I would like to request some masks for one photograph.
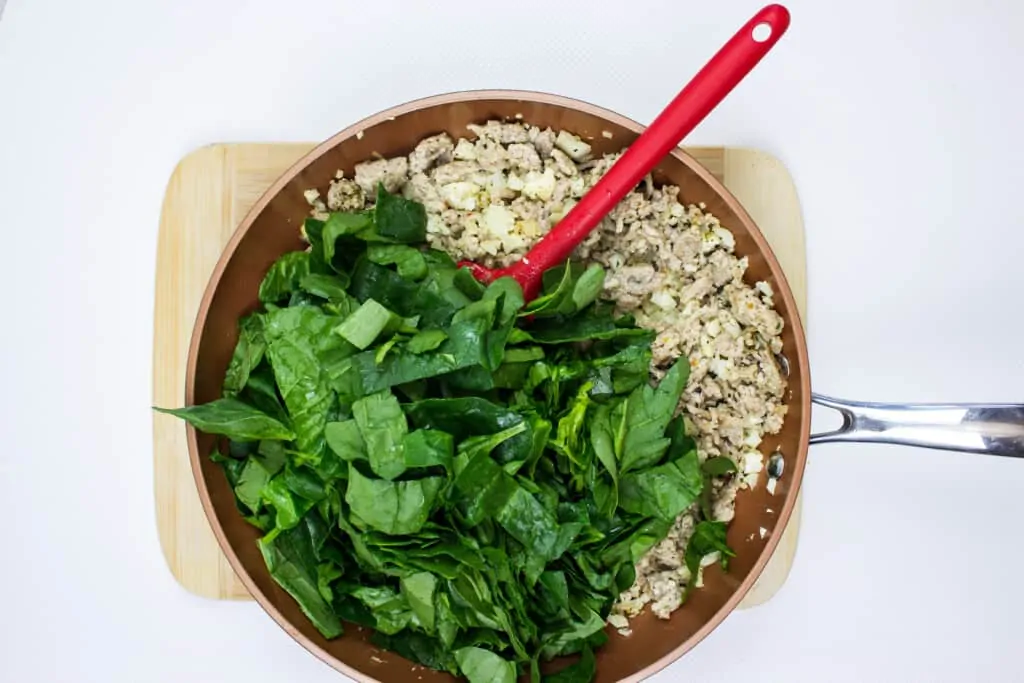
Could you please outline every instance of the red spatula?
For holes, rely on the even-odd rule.
[[[784,6],[774,4],[765,7],[752,17],[709,61],[574,208],[519,261],[506,268],[492,269],[470,262],[462,262],[479,281],[486,283],[503,276],[512,276],[522,287],[527,302],[539,294],[543,271],[565,263],[573,251],[625,195],[629,192],[719,104],[768,52],[783,35],[790,23],[790,14]]]

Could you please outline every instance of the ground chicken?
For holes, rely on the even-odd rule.
[[[437,162],[441,163],[450,160],[454,145],[447,133],[443,133],[422,140],[408,157],[408,171],[413,174],[425,171]]]
[[[408,162],[406,157],[398,157],[391,159],[384,159],[361,163],[355,166],[355,181],[368,197],[375,197],[378,183],[383,183],[386,190],[390,193],[398,192],[406,182],[408,175]]]
[[[365,204],[365,195],[363,189],[353,181],[341,177],[331,181],[327,194],[327,207],[332,211],[352,212],[361,210]]]

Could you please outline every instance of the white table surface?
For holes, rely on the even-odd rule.
[[[192,597],[175,584],[160,555],[154,524],[150,429],[152,307],[157,220],[165,184],[176,160],[197,146],[216,141],[317,140],[381,108],[426,94],[481,86],[548,90],[591,100],[646,122],[759,5],[755,1],[629,2],[632,14],[590,3],[519,0],[494,13],[492,4],[248,0],[9,0],[0,21],[0,226],[5,243],[2,281],[0,498],[4,520],[0,556],[0,681],[338,681],[338,676],[290,640],[255,604],[219,603]],[[777,155],[792,170],[804,206],[809,254],[810,346],[815,389],[854,399],[938,401],[1024,401],[1024,270],[1022,99],[1024,4],[999,2],[793,0],[791,33],[688,142],[758,146]],[[985,681],[1021,679],[1024,462],[882,446],[816,447],[807,466],[803,531],[795,566],[786,587],[767,606],[731,615],[706,641],[655,681]]]

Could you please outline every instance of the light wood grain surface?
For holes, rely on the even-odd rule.
[[[304,143],[255,144],[220,144],[203,147],[183,159],[172,174],[165,194],[158,239],[153,359],[153,403],[159,406],[178,406],[183,402],[186,358],[192,328],[204,288],[226,242],[246,212],[272,182],[313,145]],[[201,507],[189,462],[183,423],[170,415],[153,415],[155,492],[158,530],[161,545],[171,571],[182,586],[194,594],[214,599],[246,599],[250,597],[220,550]],[[803,224],[799,202],[791,176],[777,159],[759,151],[739,148],[708,147],[687,149],[737,196],[768,239],[789,280],[806,325],[806,265]],[[787,578],[796,551],[802,505],[799,499],[774,556],[740,607],[762,605],[779,590]]]

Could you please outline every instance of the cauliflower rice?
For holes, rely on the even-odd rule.
[[[635,316],[638,324],[656,331],[651,372],[658,378],[681,355],[690,359],[691,373],[680,404],[701,460],[722,455],[735,462],[738,473],[715,479],[713,519],[728,522],[733,518],[737,491],[755,485],[765,460],[758,448],[765,434],[779,433],[786,413],[786,382],[774,358],[782,349],[783,320],[774,309],[773,291],[768,282],[744,283],[747,259],[735,257],[733,234],[701,206],[681,204],[676,186],[655,187],[649,177],[641,188],[628,194],[576,251],[578,259],[602,264],[607,269],[604,296]],[[409,155],[357,164],[353,180],[339,172],[322,199],[317,189],[306,192],[313,216],[326,219],[328,211],[360,211],[373,196],[378,183],[426,206],[429,244],[459,259],[473,260],[492,267],[509,265],[518,259],[575,205],[622,153],[591,159],[591,146],[570,132],[536,128],[521,122],[490,121],[468,127],[473,136],[456,140],[444,133],[423,139]],[[628,634],[628,620],[649,604],[653,613],[664,620],[681,605],[688,582],[700,586],[702,577],[691,577],[682,558],[699,513],[696,505],[677,519],[668,536],[638,562],[635,585],[621,595],[608,622]],[[718,558],[707,556],[702,565],[712,564]]]

